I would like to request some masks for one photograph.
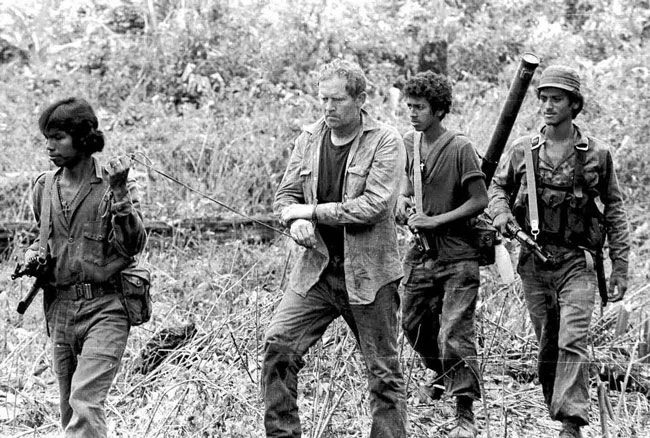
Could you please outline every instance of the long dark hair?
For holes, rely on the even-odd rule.
[[[39,118],[39,128],[42,134],[47,136],[49,132],[56,130],[65,132],[71,136],[73,140],[73,147],[78,150],[89,155],[103,150],[104,146],[104,135],[98,128],[98,120],[90,104],[82,98],[72,97],[60,100],[48,106],[41,114]]]

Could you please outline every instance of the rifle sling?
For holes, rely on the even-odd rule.
[[[529,219],[531,230],[531,234],[535,240],[539,232],[539,218],[537,198],[536,187],[536,167],[533,161],[533,153],[532,148],[537,145],[536,141],[539,142],[539,137],[537,136],[531,138],[530,144],[524,146],[525,165],[528,196],[528,207]]]
[[[420,152],[422,137],[422,133],[418,131],[414,131],[413,152],[413,175],[414,183],[413,183],[415,202],[415,211],[421,214],[423,205],[422,169],[421,156],[421,150]]]
[[[422,171],[424,166],[429,169],[429,177],[426,181],[430,180],[433,169],[440,156],[453,139],[459,134],[457,132],[445,131],[434,143],[429,154],[423,163],[420,150],[422,141],[422,132],[415,131],[413,143],[413,174],[415,205],[416,211],[423,212],[422,207]],[[435,147],[439,145],[436,150]]]

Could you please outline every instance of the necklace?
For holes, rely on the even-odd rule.
[[[65,219],[67,221],[69,220],[69,216],[72,210],[74,204],[81,191],[81,186],[77,190],[73,198],[69,201],[65,200],[62,195],[60,183],[61,175],[59,174],[56,179],[56,187],[58,196],[61,204],[61,208]]]

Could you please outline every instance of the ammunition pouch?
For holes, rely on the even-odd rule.
[[[478,257],[479,266],[487,266],[495,263],[496,252],[495,249],[497,237],[497,230],[484,215],[469,219],[469,225],[474,246],[478,249],[479,259]]]
[[[572,193],[573,187],[562,187],[541,184],[537,191],[540,214],[540,235],[538,240],[543,244],[547,242],[567,246],[582,246],[594,250],[602,248],[605,237],[605,231],[603,223],[603,216],[595,203],[596,193],[590,191],[581,197],[577,197]],[[513,213],[518,223],[526,232],[530,232],[530,226],[527,220],[526,193],[521,198],[522,202],[518,200],[513,207]]]
[[[124,269],[120,274],[122,290],[120,299],[128,318],[130,326],[137,326],[149,321],[152,313],[152,303],[150,293],[151,275],[149,270],[137,266]]]

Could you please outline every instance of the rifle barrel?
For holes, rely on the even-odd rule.
[[[38,293],[42,286],[40,281],[37,279],[32,286],[27,294],[24,299],[20,301],[17,307],[17,312],[22,315],[27,309],[31,304]]]

